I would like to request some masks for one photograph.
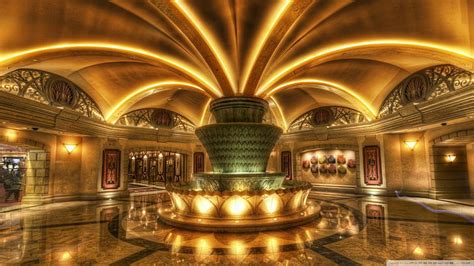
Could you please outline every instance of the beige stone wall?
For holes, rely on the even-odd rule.
[[[56,157],[53,162],[56,169],[53,173],[53,195],[57,197],[78,194],[81,192],[81,168],[82,152],[83,148],[81,144],[83,138],[75,137],[60,136],[57,141],[57,145],[55,146],[56,152]],[[70,154],[66,151],[63,144],[77,144],[76,149]]]
[[[426,154],[426,141],[424,136],[424,132],[411,132],[413,133],[401,134],[389,134],[384,136],[385,162],[385,170],[388,190],[393,191],[397,190],[403,192],[407,192],[410,194],[414,194],[427,195],[430,189],[430,173],[429,166]],[[413,150],[405,145],[405,141],[414,141],[419,141]]]
[[[400,190],[404,188],[404,178],[402,175],[402,162],[401,153],[400,136],[397,134],[389,134],[383,136],[384,144],[384,149],[385,159],[382,163],[385,167],[385,174],[384,178],[386,183],[387,190],[391,191]]]
[[[87,137],[82,138],[81,161],[81,170],[80,181],[81,193],[86,194],[95,194],[97,191],[97,184],[101,174],[102,154],[101,144],[101,139],[97,138]]]

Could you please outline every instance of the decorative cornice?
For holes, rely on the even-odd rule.
[[[449,93],[457,90],[466,88],[474,85],[474,73],[465,70],[452,65],[436,65],[419,71],[409,76],[396,86],[385,99],[380,109],[378,116],[381,118],[397,112],[403,107],[412,103],[418,103],[432,100]]]
[[[426,126],[449,121],[454,119],[465,118],[474,115],[474,87],[467,87],[469,88],[460,89],[438,97],[432,100],[418,104],[410,104],[403,107],[396,112],[383,118],[364,123],[341,126],[335,126],[327,128],[316,128],[311,130],[292,132],[284,134],[281,139],[282,142],[290,142],[300,140],[323,140],[347,137],[352,137],[388,133]]]
[[[58,134],[62,132],[101,137],[149,140],[153,141],[186,143],[197,142],[197,139],[193,133],[181,132],[175,131],[168,129],[159,129],[159,130],[143,128],[134,128],[114,125],[88,118],[73,110],[63,109],[46,105],[3,92],[0,92],[0,120],[6,122],[56,131]]]
[[[145,109],[141,109],[130,112],[123,115],[120,118],[115,124],[117,125],[146,128],[157,129],[164,128],[181,131],[188,131],[193,132],[196,127],[190,120],[178,113],[171,111],[167,109],[159,108],[147,108]]]
[[[43,104],[4,92],[0,92],[0,120],[24,125],[71,133],[94,136],[116,138],[147,140],[163,142],[198,143],[197,137],[192,132],[182,132],[165,129],[158,130],[143,128],[133,128],[114,125],[88,118],[72,110],[61,109]],[[408,104],[396,112],[383,118],[369,122],[349,125],[318,128],[310,130],[286,133],[281,137],[280,142],[291,142],[305,140],[323,140],[388,133],[435,124],[474,115],[474,87],[469,87],[451,92],[429,101],[418,104]]]
[[[98,120],[105,120],[100,109],[93,99],[85,92],[70,80],[55,74],[40,70],[32,69],[18,69],[1,76],[0,77],[0,91],[5,92],[48,105],[69,108],[87,117]]]

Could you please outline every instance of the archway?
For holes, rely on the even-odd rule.
[[[5,151],[11,151],[12,158],[24,157],[22,164],[18,166],[20,174],[21,185],[20,200],[22,202],[36,202],[43,201],[49,192],[50,160],[50,150],[48,146],[33,140],[15,137],[3,136],[0,139],[0,147],[5,148]],[[7,158],[10,152],[4,152]],[[15,167],[13,164],[12,169]]]
[[[474,129],[465,129],[446,134],[435,138],[431,141],[432,147],[430,151],[430,159],[432,180],[430,193],[432,197],[439,198],[458,198],[456,199],[468,198],[474,189],[474,176],[472,166],[472,161],[474,161],[474,153],[473,149],[474,137]]]

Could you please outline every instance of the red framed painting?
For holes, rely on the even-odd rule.
[[[380,150],[379,146],[367,146],[363,148],[364,168],[364,181],[366,185],[382,185],[383,182],[381,172],[381,165]]]
[[[286,174],[285,178],[288,180],[292,180],[291,153],[290,151],[282,151],[281,154],[281,171]]]
[[[204,156],[205,156],[203,152],[195,152],[194,155],[194,163],[193,161],[194,169],[194,173],[199,173],[204,172]]]
[[[116,189],[120,187],[120,174],[121,154],[120,150],[114,149],[107,149],[103,151],[103,160],[102,183],[102,189]]]

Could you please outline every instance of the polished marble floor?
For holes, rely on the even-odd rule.
[[[176,229],[160,223],[157,208],[170,203],[164,192],[149,192],[137,193],[126,199],[57,203],[39,206],[25,206],[19,209],[0,210],[0,264],[18,264],[35,265],[39,264],[88,265],[104,264],[123,265],[217,264],[230,265],[250,264],[271,265],[384,265],[387,259],[474,259],[474,207],[449,202],[405,197],[397,198],[311,195],[312,204],[321,204],[321,218],[309,224],[286,230],[244,234],[204,233]]]

